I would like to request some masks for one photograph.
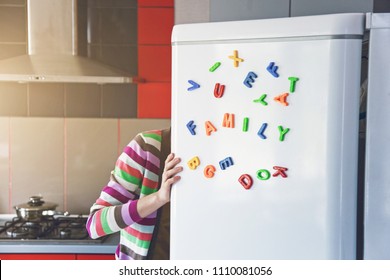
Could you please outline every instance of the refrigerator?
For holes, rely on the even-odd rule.
[[[390,175],[388,168],[390,165],[390,112],[389,108],[390,102],[390,21],[390,13],[385,14],[367,14],[366,27],[370,32],[369,53],[368,82],[366,132],[365,179],[364,220],[364,259],[383,259],[390,260]]]
[[[356,259],[357,163],[360,83],[362,42],[365,29],[365,14],[354,13],[272,19],[176,25],[172,33],[172,151],[182,159],[182,179],[172,187],[171,212],[171,259],[179,260],[310,259]]]

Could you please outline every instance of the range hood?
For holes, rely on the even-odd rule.
[[[87,83],[96,83],[100,84],[111,83],[132,83],[133,79],[126,73],[112,67],[85,57],[78,56],[77,49],[77,0],[27,0],[27,7],[28,35],[28,54],[11,58],[0,60],[0,81],[33,82]]]

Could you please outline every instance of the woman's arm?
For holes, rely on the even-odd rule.
[[[91,208],[89,217],[87,223],[87,228],[91,238],[96,238],[119,231],[135,222],[138,222],[152,213],[169,201],[171,185],[181,179],[177,174],[183,169],[176,165],[181,161],[172,154],[170,154],[165,161],[165,167],[163,172],[160,190],[145,196],[139,197],[140,188],[144,179],[145,170],[145,166],[150,165],[147,154],[147,149],[142,149],[145,145],[145,139],[139,134],[135,139],[130,142],[118,159],[116,163],[115,169],[108,184],[102,190],[99,197]],[[158,183],[158,173],[155,177],[152,173],[147,179],[149,183],[155,181]],[[159,165],[163,169],[164,163],[160,163]],[[145,158],[139,158],[141,154]]]
[[[161,185],[160,189],[156,192],[147,196],[143,197],[138,201],[137,208],[138,214],[142,217],[146,217],[170,201],[171,187],[173,184],[179,181],[181,177],[176,175],[184,169],[180,166],[176,165],[180,163],[180,158],[176,158],[174,154],[172,153],[168,155],[168,156],[165,162]]]

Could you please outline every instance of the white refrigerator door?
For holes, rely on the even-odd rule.
[[[364,251],[364,259],[390,259],[390,174],[389,170],[390,162],[390,65],[390,14],[367,14],[367,27],[370,31],[369,52],[368,90],[367,101],[367,117],[366,150],[365,195],[365,210]]]
[[[171,216],[171,259],[355,259],[358,120],[361,49],[365,14],[339,14],[332,15],[231,22],[191,24],[175,26],[172,35],[173,56],[172,111],[172,149],[183,161],[182,181],[173,186]]]

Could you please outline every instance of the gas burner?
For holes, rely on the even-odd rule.
[[[8,229],[7,230],[6,232],[9,237],[14,238],[33,238],[39,235],[41,231],[41,229],[40,225],[35,223],[36,224],[30,224],[18,227],[12,227]]]
[[[25,221],[23,219],[17,218],[7,221],[0,225],[0,242],[9,240],[10,241],[20,240],[27,241],[47,241],[66,242],[89,243],[101,243],[104,238],[98,239],[91,239],[86,228],[87,217],[81,216],[61,217],[54,217],[42,219],[43,220],[37,222]]]
[[[68,228],[64,228],[66,229],[60,229],[59,233],[62,240],[63,239],[68,239],[70,238],[72,234],[72,230]]]
[[[23,227],[32,228],[41,226],[40,225],[40,223],[38,222],[24,222],[23,225]]]
[[[71,222],[70,224],[69,222],[69,227],[75,228],[79,228],[85,225],[86,224],[84,224],[80,222]]]

